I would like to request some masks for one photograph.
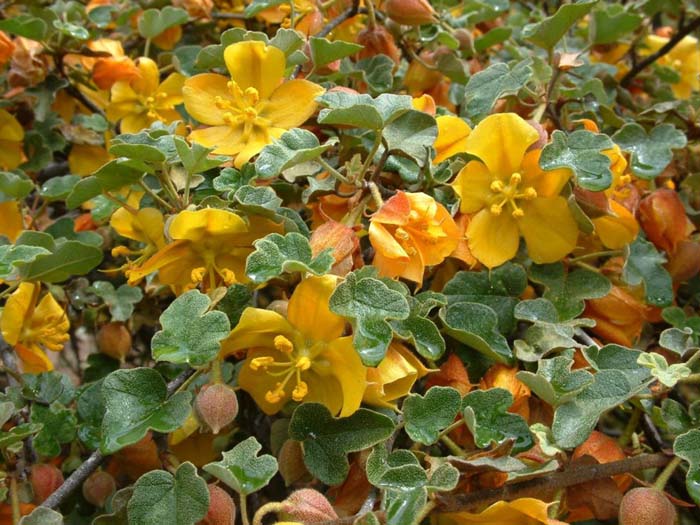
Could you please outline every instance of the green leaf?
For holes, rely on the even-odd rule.
[[[236,445],[233,449],[223,453],[223,460],[210,463],[204,466],[204,470],[218,479],[243,496],[256,492],[266,486],[277,472],[278,468],[277,461],[272,455],[257,456],[262,447],[255,437],[250,437]]]
[[[19,270],[22,279],[29,281],[42,281],[48,283],[60,283],[74,276],[86,274],[102,262],[103,254],[101,248],[71,240],[66,241],[58,240],[50,249],[51,253],[38,255],[30,261],[14,262]]]
[[[191,148],[183,138],[174,135],[173,139],[177,152],[182,163],[187,172],[191,174],[195,174],[207,171],[220,165],[229,159],[229,157],[217,155],[208,155],[216,148],[208,148],[196,143],[192,143]]]
[[[17,280],[19,277],[18,272],[18,268],[22,263],[26,264],[32,261],[40,255],[50,254],[51,252],[46,248],[39,246],[18,245],[14,246],[8,244],[0,246],[0,279],[7,280]]]
[[[492,309],[498,316],[498,327],[501,333],[508,335],[514,330],[515,326],[513,311],[527,285],[527,278],[525,270],[522,266],[510,262],[489,271],[473,272],[460,271],[444,286],[443,293],[447,297],[449,305],[462,302],[482,304]]]
[[[594,45],[607,44],[613,44],[619,42],[622,37],[635,30],[642,22],[644,16],[626,11],[622,5],[618,4],[614,4],[606,6],[601,6],[601,9],[597,9],[592,12],[591,21],[589,27],[590,35],[590,40]]]
[[[34,403],[31,410],[30,419],[31,423],[43,425],[41,429],[34,438],[33,446],[39,454],[45,457],[57,457],[61,452],[61,444],[70,443],[74,438],[75,440],[77,421],[73,412],[59,403],[52,403],[50,406]]]
[[[664,348],[672,351],[683,357],[688,351],[700,348],[698,347],[697,335],[691,328],[687,327],[682,329],[673,327],[662,331],[659,337],[659,345]]]
[[[134,492],[127,505],[129,525],[150,525],[158,523],[171,523],[175,525],[193,525],[201,520],[207,513],[210,501],[208,488],[206,482],[198,476],[196,467],[191,462],[185,462],[178,467],[174,475],[164,470],[157,470],[149,472],[140,477],[134,486]]]
[[[228,318],[223,312],[215,311],[208,311],[211,306],[211,298],[197,290],[191,290],[175,299],[161,315],[159,319],[162,329],[155,334],[151,341],[151,348],[154,359],[158,361],[165,361],[178,364],[188,364],[195,367],[202,366],[208,363],[217,356],[220,348],[220,341],[227,337],[230,331],[230,326]]]
[[[444,339],[437,326],[428,316],[431,310],[436,307],[445,305],[444,295],[426,292],[415,297],[406,296],[410,309],[409,317],[401,320],[394,320],[390,323],[394,332],[402,339],[411,341],[419,354],[427,359],[435,360],[440,358],[444,352],[446,347]]]
[[[152,9],[145,10],[138,19],[138,29],[140,34],[145,38],[150,39],[159,35],[169,28],[178,25],[184,24],[188,21],[189,17],[186,10],[179,8],[170,6],[166,6],[162,10]]]
[[[464,105],[463,114],[475,122],[479,121],[488,115],[498,99],[515,94],[527,83],[533,72],[528,59],[516,64],[511,68],[506,64],[501,62],[493,64],[472,76],[467,83],[464,92]]]
[[[62,34],[78,40],[86,40],[91,36],[88,30],[80,25],[60,20],[53,20],[52,25],[57,30]]]
[[[17,200],[23,200],[34,188],[34,184],[30,178],[23,174],[11,173],[13,172],[0,171],[0,201]]]
[[[615,145],[606,134],[595,133],[585,130],[577,130],[568,134],[562,131],[556,130],[552,135],[552,141],[543,148],[539,163],[541,168],[546,171],[562,168],[567,168],[573,171],[579,186],[592,191],[601,191],[609,188],[612,183],[612,173],[610,169],[610,158],[601,152],[610,149]]]
[[[376,366],[381,362],[392,339],[392,330],[387,320],[406,319],[410,313],[409,305],[403,294],[390,288],[381,280],[370,277],[359,276],[354,272],[347,275],[345,281],[339,284],[330,298],[329,305],[331,311],[341,316],[348,318],[353,326],[353,343],[363,362],[367,366]]]
[[[421,511],[425,506],[427,502],[427,490],[424,488],[418,488],[411,491],[386,490],[385,517],[386,525],[401,525],[412,524]]]
[[[549,359],[539,360],[537,373],[522,371],[517,373],[517,379],[526,385],[541,399],[552,407],[556,407],[571,400],[594,381],[593,375],[585,370],[572,370],[573,362],[573,352],[567,352],[559,356]]]
[[[237,325],[244,310],[248,307],[253,305],[253,295],[246,285],[240,284],[234,284],[229,287],[225,296],[217,304],[217,309],[224,312],[227,316],[231,326]]]
[[[435,468],[431,468],[429,473],[430,477],[426,488],[435,491],[451,491],[455,489],[459,481],[460,475],[460,471],[449,463],[445,462],[440,464]]]
[[[352,43],[341,40],[330,41],[325,38],[317,37],[311,37],[309,40],[309,46],[311,57],[313,64],[316,69],[342,58],[353,55],[364,48],[362,45]]]
[[[29,15],[21,15],[0,21],[0,30],[6,31],[15,35],[38,41],[42,40],[47,36],[48,28],[45,21],[39,18]]]
[[[102,514],[98,516],[93,520],[92,525],[129,525],[128,520],[128,503],[133,493],[134,489],[133,485],[117,491],[112,497],[109,506],[110,513],[106,514]]]
[[[498,316],[492,308],[483,304],[468,302],[456,302],[441,308],[439,314],[448,335],[478,351],[495,361],[507,364],[513,362],[513,356],[507,341],[498,329]]]
[[[22,395],[26,399],[47,405],[57,402],[67,406],[75,396],[75,388],[69,378],[66,375],[53,371],[36,374],[23,374]]]
[[[478,390],[471,392],[465,396],[462,403],[464,419],[474,438],[475,444],[480,448],[488,448],[491,443],[500,444],[507,440],[513,440],[513,452],[521,452],[527,450],[534,445],[534,441],[526,422],[521,416],[509,413],[508,410],[513,403],[513,395],[508,391],[499,387],[487,390]]]
[[[143,296],[142,290],[137,287],[133,287],[126,284],[122,284],[116,289],[109,281],[95,281],[89,289],[94,293],[99,296],[108,307],[113,321],[126,321],[130,319],[134,310],[134,305],[140,302]]]
[[[423,166],[428,158],[427,153],[429,146],[433,144],[437,136],[437,124],[435,119],[430,115],[421,111],[409,110],[386,126],[382,132],[389,152],[393,154],[401,154],[414,160],[419,166]]]
[[[367,459],[366,466],[367,479],[373,485],[381,489],[392,489],[402,491],[410,491],[425,486],[428,480],[426,472],[421,466],[415,455],[410,450],[396,450],[389,453],[384,443],[375,446]]]
[[[697,505],[700,504],[700,430],[694,429],[677,437],[673,446],[674,454],[684,460],[688,462],[689,466],[686,478],[686,485],[689,493]]]
[[[642,179],[652,179],[660,175],[673,159],[673,150],[685,147],[687,143],[687,139],[684,133],[677,129],[672,124],[666,123],[655,126],[648,135],[643,127],[636,123],[628,123],[612,136],[613,141],[620,146],[622,150],[630,153],[630,166],[633,173]]]
[[[266,179],[277,177],[285,170],[299,164],[305,163],[317,158],[335,144],[336,140],[329,140],[322,146],[315,134],[307,130],[296,128],[284,133],[280,138],[265,146],[258,156],[255,162],[255,168],[259,177]]]
[[[410,394],[405,400],[402,407],[406,432],[412,440],[427,445],[435,444],[439,437],[439,433],[450,425],[461,408],[461,396],[458,391],[452,388],[435,386],[429,389],[423,397],[418,394]]]
[[[530,268],[529,277],[533,282],[543,285],[545,289],[543,296],[554,304],[561,320],[573,319],[582,313],[585,307],[585,300],[602,297],[608,294],[611,288],[611,283],[605,276],[587,269],[576,269],[568,273],[562,262],[541,265],[533,264]]]
[[[117,370],[105,378],[102,388],[102,392],[105,404],[105,410],[102,426],[102,434],[101,451],[105,454],[111,454],[142,439],[149,430],[166,433],[174,431],[181,426],[191,411],[191,394],[187,392],[178,392],[168,399],[166,383],[157,371],[149,368],[135,368],[126,370]]]
[[[664,356],[660,354],[652,352],[644,352],[638,357],[637,362],[640,365],[650,369],[651,375],[657,379],[666,387],[672,388],[682,379],[691,374],[691,369],[683,364],[675,364],[669,365]]]
[[[642,353],[641,351],[613,344],[609,344],[599,348],[592,346],[583,350],[584,355],[586,359],[593,367],[596,371],[607,370],[614,370],[623,373],[627,379],[630,388],[638,388],[642,386],[651,379],[649,370],[638,364],[637,360]]]
[[[64,175],[66,176],[53,177],[43,183],[38,193],[46,200],[51,201],[64,200],[71,192],[75,186],[81,179],[81,177],[76,175]]]
[[[485,51],[489,48],[505,41],[510,37],[513,31],[511,27],[496,27],[491,29],[486,33],[474,39],[474,48],[477,53],[481,53]]]
[[[304,236],[295,232],[291,232],[283,236],[276,232],[254,242],[255,251],[248,256],[246,267],[246,275],[255,282],[262,283],[286,273],[299,272],[307,272],[317,275],[322,275],[329,271],[334,261],[330,248],[325,250],[314,258],[308,239]]]
[[[60,513],[47,507],[40,506],[36,508],[29,514],[25,516],[19,521],[19,525],[64,525],[64,520],[63,515]]]
[[[671,276],[663,265],[666,261],[665,256],[658,251],[652,243],[646,240],[640,235],[636,240],[625,248],[626,259],[621,278],[628,284],[635,286],[643,283],[645,291],[646,302],[655,306],[667,306],[673,302],[674,295]]]
[[[103,237],[96,232],[92,231],[75,231],[75,224],[72,218],[65,216],[55,221],[44,229],[44,233],[48,233],[57,240],[69,240],[81,242],[81,243],[101,248],[104,241]]]
[[[234,200],[238,202],[240,208],[247,212],[265,216],[269,218],[274,218],[278,209],[282,203],[282,201],[271,187],[260,186],[244,185],[237,190],[234,195]]]
[[[388,439],[394,430],[394,424],[389,417],[367,409],[360,409],[347,418],[334,418],[325,406],[315,403],[303,403],[295,409],[288,430],[291,438],[302,442],[304,453],[304,462],[311,473],[322,482],[329,485],[339,485],[347,476],[349,469],[347,454],[371,447]]]
[[[0,450],[5,450],[20,442],[31,435],[39,432],[42,428],[42,424],[34,423],[24,423],[14,427],[8,431],[0,431]]]
[[[375,98],[365,94],[352,94],[341,92],[327,92],[317,98],[317,102],[324,107],[319,113],[318,120],[319,124],[342,125],[375,130],[379,130],[398,117],[413,109],[410,96],[389,94],[383,94]]]
[[[273,7],[284,4],[289,3],[289,0],[254,0],[248,5],[247,5],[243,13],[246,18],[250,18],[267,9]]]
[[[538,46],[549,50],[553,49],[555,46],[575,23],[589,13],[598,0],[579,0],[574,3],[561,5],[554,15],[550,16],[539,22],[526,25],[522,30],[521,36]]]

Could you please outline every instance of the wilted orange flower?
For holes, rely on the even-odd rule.
[[[0,67],[1,67],[8,63],[11,58],[13,53],[15,49],[15,45],[11,38],[3,31],[0,31]]]
[[[389,277],[402,277],[421,284],[425,267],[439,264],[454,251],[459,240],[459,230],[446,208],[425,193],[407,193],[399,190],[370,219],[369,235],[371,243],[375,250],[374,264],[381,275]]]
[[[447,358],[438,371],[430,375],[426,382],[426,390],[433,386],[448,386],[454,388],[460,392],[463,396],[471,390],[472,386],[469,379],[468,374],[463,362],[456,354],[452,353]]]
[[[404,345],[394,340],[390,345],[384,358],[376,368],[367,368],[367,389],[364,394],[363,401],[370,405],[396,409],[396,401],[409,394],[417,380],[425,376],[429,371],[415,355]]]
[[[676,191],[664,188],[659,188],[647,196],[640,202],[638,214],[641,225],[649,240],[658,248],[670,254],[674,252],[678,243],[688,237],[691,232],[695,229],[692,223],[686,215],[685,208]]]
[[[328,248],[332,248],[332,252],[335,262],[329,273],[340,276],[343,276],[350,272],[357,263],[358,267],[362,265],[361,257],[359,255],[360,244],[355,230],[341,223],[330,220],[313,229],[310,240],[310,245],[312,249],[312,253],[315,257],[324,250]]]
[[[15,117],[5,110],[0,108],[0,168],[7,170],[11,170],[19,166],[25,159],[23,148],[24,130],[21,125],[15,118]]]
[[[10,65],[8,76],[8,81],[11,87],[29,87],[37,85],[45,79],[48,71],[49,60],[44,53],[44,46],[39,42],[22,37],[16,37],[14,41],[15,46]]]
[[[149,58],[140,57],[136,64],[140,75],[130,81],[118,81],[112,86],[110,103],[107,109],[107,116],[110,121],[115,122],[119,121],[122,133],[136,133],[148,127],[154,122],[159,121],[169,123],[182,119],[175,106],[183,103],[182,88],[186,78],[178,73],[172,73],[161,83],[157,64]]]
[[[197,75],[186,80],[183,91],[185,106],[190,115],[208,127],[193,131],[189,136],[191,141],[215,148],[212,153],[235,156],[234,166],[240,167],[286,131],[304,123],[316,110],[315,98],[325,91],[322,87],[302,79],[284,81],[286,59],[282,50],[259,41],[245,41],[229,45],[224,52],[224,60],[231,76],[230,80],[222,75],[209,73]]]
[[[22,363],[25,373],[38,373],[53,370],[53,364],[44,352],[42,347],[56,352],[62,350],[65,342],[69,340],[68,330],[70,325],[66,313],[50,293],[45,294],[41,301],[38,300],[41,289],[40,283],[22,282],[16,290],[8,298],[0,318],[0,327],[4,340],[13,347]]]
[[[140,74],[137,66],[133,60],[125,55],[121,42],[111,39],[100,39],[89,42],[86,46],[93,51],[108,52],[113,56],[109,57],[94,58],[90,57],[82,57],[81,61],[83,65],[87,70],[92,72],[92,78],[98,88],[104,90],[110,89],[118,81],[130,81],[137,78]]]
[[[511,367],[501,364],[496,364],[489,368],[489,369],[480,381],[479,388],[483,390],[494,388],[501,388],[507,390],[512,394],[514,401],[508,411],[514,413],[521,415],[526,421],[529,420],[529,399],[531,395],[530,388],[516,378],[516,376],[519,371],[518,367]]]

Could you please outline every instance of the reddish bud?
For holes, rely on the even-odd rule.
[[[687,281],[696,275],[700,270],[700,243],[690,240],[682,240],[677,245],[666,266],[674,281],[678,283]]]
[[[289,439],[283,443],[279,451],[278,455],[279,471],[287,486],[289,486],[307,476],[308,472],[303,460],[303,451],[300,442]]]
[[[35,498],[35,502],[39,504],[44,502],[49,496],[63,484],[64,480],[63,474],[56,466],[49,464],[37,464],[32,466],[31,471],[31,483]]]
[[[97,345],[100,352],[106,355],[122,362],[130,350],[132,343],[132,338],[130,332],[122,322],[110,322],[101,327],[97,334]]]
[[[301,489],[294,492],[283,502],[285,519],[292,519],[307,524],[319,523],[338,519],[338,515],[324,495],[317,491],[312,489]]]
[[[234,390],[227,385],[218,383],[217,384],[207,385],[202,388],[195,399],[195,407],[200,420],[208,426],[214,434],[218,434],[221,429],[229,424],[234,420],[238,413],[238,401]]]
[[[631,490],[625,494],[619,508],[619,525],[672,525],[676,522],[677,516],[676,510],[674,506],[668,499],[663,492],[655,488],[639,487]]]
[[[114,478],[107,472],[100,470],[90,475],[83,484],[82,489],[83,496],[88,502],[97,507],[103,507],[108,498],[116,491],[116,484]]]
[[[473,39],[472,34],[469,30],[462,28],[454,30],[453,35],[459,43],[460,50],[467,51],[473,51]]]
[[[689,226],[692,228],[687,218],[683,204],[675,191],[664,188],[660,188],[640,201],[638,213],[639,222],[650,241],[658,248],[670,253],[674,252],[677,242],[687,238]]]
[[[391,19],[403,25],[416,26],[430,23],[435,21],[434,10],[428,1],[424,0],[386,0],[382,7],[386,15]]]
[[[210,501],[209,508],[207,514],[203,520],[199,522],[199,525],[234,525],[236,516],[236,507],[234,501],[226,491],[220,487],[214,484],[209,484],[208,486]]]
[[[401,55],[397,47],[393,36],[383,25],[376,25],[374,28],[368,27],[359,32],[357,36],[357,43],[365,47],[358,53],[358,59],[369,58],[381,54],[388,55],[397,65],[400,61]]]

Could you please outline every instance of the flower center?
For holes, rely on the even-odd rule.
[[[243,91],[236,82],[230,81],[227,84],[227,89],[232,98],[225,98],[217,95],[213,100],[217,108],[224,112],[222,117],[226,125],[233,127],[243,126],[243,139],[247,139],[255,127],[264,129],[270,127],[270,121],[260,115],[265,106],[265,102],[260,100],[259,93],[256,88],[248,87]]]
[[[147,114],[148,117],[155,120],[160,120],[160,117],[158,113],[158,110],[162,102],[169,96],[165,93],[158,93],[153,96],[143,97],[141,101],[143,109]]]
[[[500,180],[496,180],[491,183],[490,188],[492,194],[492,203],[490,207],[490,212],[495,215],[501,215],[504,206],[508,205],[512,208],[511,215],[515,218],[519,218],[524,216],[524,211],[518,205],[518,200],[531,200],[537,198],[537,191],[532,187],[527,187],[521,190],[520,186],[522,181],[522,175],[516,172],[512,174],[507,185]]]
[[[281,379],[276,384],[274,389],[268,391],[265,396],[266,401],[272,404],[278,403],[286,397],[288,384],[294,379],[294,386],[291,392],[292,399],[298,402],[302,401],[308,393],[308,384],[301,379],[301,374],[311,368],[312,362],[306,351],[298,351],[290,340],[283,335],[276,335],[273,342],[275,349],[287,356],[289,360],[277,361],[273,356],[265,356],[252,359],[249,366],[254,371],[262,369],[269,375]]]
[[[236,282],[236,275],[231,269],[219,266],[216,261],[216,251],[212,249],[206,249],[192,250],[197,252],[205,266],[193,268],[190,274],[190,278],[193,288],[204,282],[208,289],[215,289],[219,283],[228,286]]]

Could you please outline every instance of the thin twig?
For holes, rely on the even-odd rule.
[[[90,474],[98,468],[106,457],[99,450],[95,450],[64,482],[59,488],[55,491],[43,502],[42,506],[54,509],[58,508],[72,492],[80,486]],[[194,373],[194,369],[188,369],[179,375],[167,385],[167,391],[169,397]]]
[[[657,51],[638,63],[624,75],[620,82],[620,86],[627,87],[632,80],[642,71],[649,66],[668,53],[685,37],[700,27],[700,17],[697,17],[688,24],[684,26],[679,26],[678,32],[663,46]]]

